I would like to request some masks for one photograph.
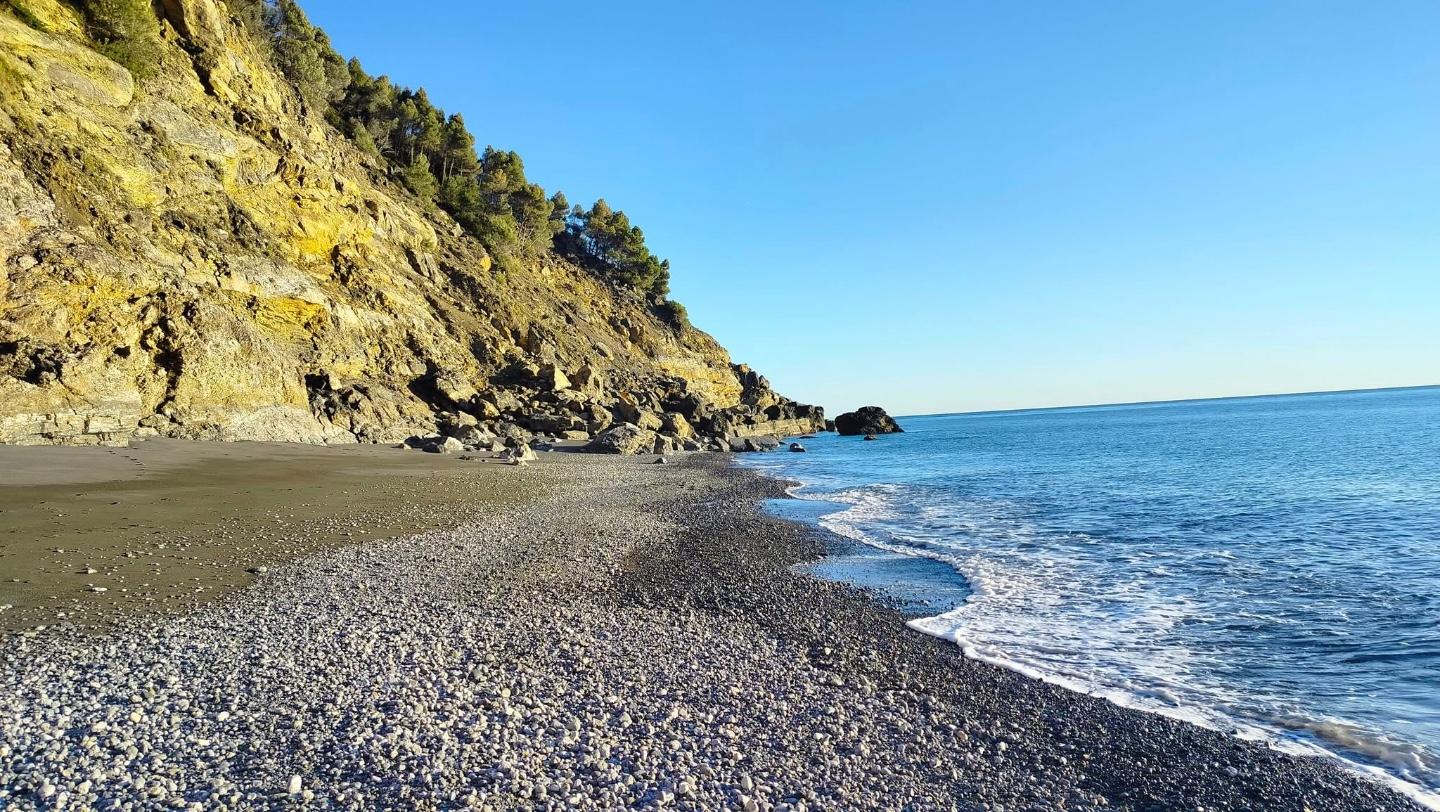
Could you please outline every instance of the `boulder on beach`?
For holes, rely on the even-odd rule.
[[[843,436],[856,436],[903,432],[902,428],[881,407],[875,406],[867,406],[854,411],[837,416],[834,421],[836,432]]]
[[[780,446],[780,442],[777,438],[765,436],[748,436],[742,437],[738,436],[725,439],[730,451],[738,453],[751,452],[767,452],[776,450]]]
[[[584,446],[581,450],[592,453],[629,454],[650,453],[654,447],[656,436],[654,432],[629,423],[619,423],[605,430]]]
[[[464,447],[463,443],[453,437],[447,437],[442,440],[429,442],[423,446],[423,450],[429,453],[435,453],[446,454],[463,451]]]
[[[502,452],[499,458],[503,462],[514,465],[521,465],[538,460],[538,456],[532,448],[526,444],[520,444],[519,446]]]

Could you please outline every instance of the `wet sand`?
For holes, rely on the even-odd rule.
[[[104,625],[126,612],[178,613],[252,583],[260,570],[324,549],[457,525],[488,509],[522,500],[507,467],[492,462],[376,446],[319,447],[294,444],[195,442],[156,439],[123,449],[0,446],[0,607],[0,633],[61,624]]]

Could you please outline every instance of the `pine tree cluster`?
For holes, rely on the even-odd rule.
[[[555,249],[615,286],[635,290],[661,301],[668,292],[669,264],[649,251],[642,231],[600,199],[588,210],[569,206],[562,193],[548,198],[544,189],[526,178],[523,162],[518,153],[487,147],[477,155],[476,142],[460,114],[448,115],[432,103],[423,88],[415,90],[393,84],[386,76],[370,76],[356,59],[344,63],[323,31],[311,24],[295,0],[232,0],[231,7],[240,20],[265,43],[271,58],[307,104],[317,108],[361,149],[387,162],[390,172],[426,205],[440,207],[483,244],[502,264]]]

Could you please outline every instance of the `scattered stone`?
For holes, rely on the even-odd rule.
[[[476,519],[460,526],[312,554],[246,589],[180,616],[136,616],[109,630],[58,627],[6,639],[0,657],[0,808],[209,809],[765,809],[1236,809],[1415,810],[1408,799],[1317,759],[1298,758],[1216,732],[1118,706],[964,658],[957,646],[906,630],[904,616],[866,593],[791,569],[826,553],[827,535],[759,513],[761,500],[784,497],[784,485],[703,455],[657,467],[622,457],[558,455],[553,464],[493,474],[525,487],[521,504],[475,505]]]

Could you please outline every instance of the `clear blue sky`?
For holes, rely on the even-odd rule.
[[[836,411],[874,402],[900,414],[1434,383],[1440,375],[1440,2],[948,2],[506,3],[301,0],[342,52],[403,84],[425,86],[438,106],[463,114],[480,142],[520,151],[531,178],[584,204],[602,195],[644,228],[654,251],[672,260],[674,293],[700,325],[789,395]]]

